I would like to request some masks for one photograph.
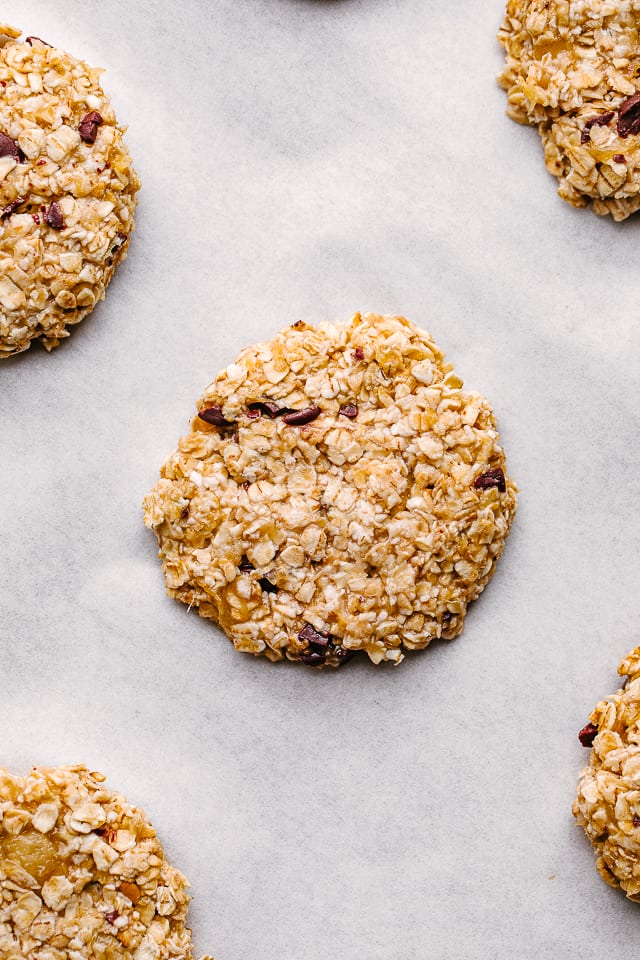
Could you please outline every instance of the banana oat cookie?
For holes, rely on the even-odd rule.
[[[579,733],[579,738],[584,747],[591,747],[590,766],[582,772],[573,811],[579,825],[583,827],[598,856],[597,867],[604,880],[612,886],[621,886],[628,898],[640,902],[640,647],[636,647],[620,664],[618,671],[625,679],[617,693],[598,703],[587,724]]]
[[[640,207],[640,42],[638,32],[640,24],[640,0],[592,0],[588,3],[562,0],[508,0],[504,23],[498,35],[506,53],[506,65],[499,78],[502,86],[508,91],[508,114],[513,120],[538,126],[543,143],[547,170],[559,179],[559,195],[576,207],[585,207],[590,201],[596,214],[611,214],[616,221],[625,219]]]
[[[164,466],[159,481],[144,502],[146,524],[156,531],[169,594],[218,622],[239,651],[335,667],[356,651],[365,651],[373,662],[402,660],[404,651],[426,647],[434,637],[454,638],[461,632],[468,603],[479,595],[493,573],[515,513],[515,487],[505,474],[505,462],[489,403],[478,394],[462,391],[462,383],[429,336],[404,318],[356,314],[350,322],[313,327],[299,321],[270,340],[247,348],[206,388],[187,434]]]
[[[103,296],[117,264],[124,258],[134,224],[133,217],[139,183],[112,108],[99,83],[99,71],[33,36],[21,43],[18,31],[0,23],[0,359],[27,350],[33,340],[40,339],[48,350],[69,334],[67,328],[83,319]]]
[[[153,827],[140,809],[129,805],[123,797],[104,786],[104,777],[81,766],[53,769],[35,768],[25,777],[15,777],[0,768],[0,957],[4,960],[136,960],[192,960],[191,932],[186,926],[189,897],[186,878],[167,863]]]

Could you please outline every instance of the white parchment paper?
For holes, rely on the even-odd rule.
[[[107,69],[105,78],[143,182],[136,235],[104,303],[50,356],[38,347],[0,367],[0,764],[23,773],[33,764],[87,763],[149,812],[169,854],[193,884],[192,922],[197,950],[223,960],[499,960],[636,958],[640,909],[600,881],[589,845],[569,814],[577,775],[588,756],[575,737],[598,698],[615,689],[617,660],[640,641],[638,623],[640,291],[637,264],[640,219],[619,224],[571,208],[557,198],[536,133],[504,117],[505,97],[493,80],[502,60],[495,38],[503,3],[435,0],[104,0],[4,0],[1,18]],[[243,346],[297,320],[347,319],[355,310],[402,313],[432,332],[468,385],[491,398],[521,498],[513,533],[493,582],[472,609],[462,636],[386,670],[355,661],[340,671],[322,673],[237,655],[216,627],[165,598],[154,538],[142,525],[140,502],[185,428],[203,387]]]

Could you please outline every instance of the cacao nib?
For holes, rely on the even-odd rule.
[[[81,121],[78,127],[78,132],[82,140],[90,144],[94,144],[97,136],[98,127],[103,124],[103,119],[99,112],[94,110],[87,114]]]
[[[355,419],[358,415],[358,408],[356,404],[351,403],[341,406],[338,414],[344,416],[350,419]]]
[[[271,593],[277,593],[279,589],[276,585],[271,582],[266,578],[261,578],[257,581],[259,585],[264,592]]]
[[[326,652],[329,645],[330,634],[316,630],[311,624],[307,623],[299,633],[298,638],[302,643],[307,643],[312,650],[316,652]]]
[[[304,425],[316,419],[321,414],[321,408],[315,404],[310,407],[288,413],[283,416],[283,421],[289,425],[298,426]]]
[[[24,41],[33,47],[33,41],[36,41],[44,45],[51,48],[50,44],[38,37],[34,36],[28,36]]]
[[[0,133],[0,157],[10,156],[20,163],[24,160],[24,155],[15,141],[10,137],[4,133]]]
[[[114,240],[110,252],[111,256],[112,255],[119,251],[124,244],[128,240],[127,235],[122,232],[118,231]]]
[[[624,139],[630,135],[640,133],[640,92],[637,92],[622,102],[619,108],[619,113],[617,127],[617,131],[620,137]]]
[[[65,228],[63,216],[59,206],[54,200],[49,206],[45,213],[44,217],[45,221],[51,228],[59,231]]]
[[[242,572],[252,572],[255,568],[251,562],[248,559],[246,555],[242,555],[242,557],[238,569]]]
[[[614,162],[619,163],[626,163],[626,159],[624,155],[622,154],[615,154],[613,157]]]
[[[115,829],[105,826],[103,826],[94,830],[96,834],[105,838],[106,842],[111,843],[116,837],[116,833]]]
[[[2,210],[0,214],[0,219],[4,219],[10,216],[25,202],[26,198],[27,197],[23,196],[15,199],[6,205]]]
[[[353,352],[353,356],[354,360],[359,361],[364,360],[364,352],[362,347],[357,347]]]
[[[473,484],[474,488],[483,490],[495,487],[501,492],[506,492],[506,482],[504,473],[502,468],[493,468],[485,472],[476,478]]]
[[[340,665],[347,662],[353,658],[358,651],[347,649],[341,646],[337,646],[330,651],[331,655],[337,659]]]
[[[578,738],[583,747],[590,748],[593,744],[594,740],[598,733],[598,727],[591,723],[588,723],[579,731]]]
[[[590,131],[593,126],[606,126],[612,120],[615,115],[615,111],[608,111],[606,113],[587,119],[581,133],[581,143],[584,144],[591,141]]]
[[[294,412],[291,408],[284,406],[279,406],[275,401],[259,401],[249,404],[250,417],[251,413],[257,411],[259,414],[264,413],[272,419]]]
[[[115,920],[119,917],[119,912],[114,910],[105,914],[105,918],[110,924],[114,924]]]
[[[205,422],[212,425],[220,427],[227,427],[232,426],[232,422],[225,419],[222,412],[222,407],[219,405],[212,405],[212,406],[204,409],[198,412],[198,417]]]
[[[304,654],[300,656],[300,660],[304,663],[311,666],[318,666],[324,664],[326,660],[326,654],[322,653],[313,652],[308,654]]]

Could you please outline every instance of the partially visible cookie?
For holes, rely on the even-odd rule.
[[[490,405],[481,395],[468,392],[430,336],[403,318],[356,314],[350,322],[313,327],[299,321],[270,340],[247,348],[204,391],[189,431],[162,469],[162,478],[144,500],[145,522],[157,535],[169,595],[218,622],[239,651],[335,667],[359,650],[375,662],[401,662],[404,652],[426,647],[433,638],[453,638],[461,632],[468,604],[478,596],[494,572],[515,512],[515,488],[508,476]]]
[[[99,82],[99,71],[33,36],[21,43],[18,30],[0,24],[0,342],[0,359],[25,350],[38,338],[49,350],[101,300],[118,262],[124,258],[134,224],[134,211],[139,182],[112,107]]]
[[[595,0],[589,3],[568,3],[563,0],[508,0],[504,23],[498,35],[506,53],[506,64],[498,80],[508,92],[508,113],[515,121],[537,125],[543,142],[547,170],[559,179],[558,194],[577,208],[591,204],[596,214],[611,214],[616,221],[625,219],[640,207],[640,38],[640,7],[635,3],[615,3],[610,0]]]
[[[143,812],[104,785],[104,777],[81,766],[52,769],[33,768],[27,777],[17,777],[0,768],[0,957],[4,960],[170,960],[192,960],[191,932],[186,926],[189,897],[186,878],[166,861],[155,831]]]
[[[589,719],[589,723],[580,731],[579,738],[584,747],[591,748],[590,766],[582,772],[573,811],[579,825],[583,827],[598,856],[597,867],[604,880],[612,886],[620,886],[630,899],[640,902],[640,647],[636,647],[620,664],[618,673],[625,678],[622,686],[616,693],[597,704]]]

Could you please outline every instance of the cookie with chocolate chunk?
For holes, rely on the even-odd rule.
[[[434,637],[454,638],[461,632],[468,604],[478,596],[494,572],[515,512],[515,487],[506,474],[505,460],[488,401],[466,390],[431,338],[404,318],[356,314],[350,322],[313,327],[299,321],[270,340],[247,348],[205,389],[187,435],[163,467],[160,480],[144,501],[145,522],[157,535],[169,595],[217,621],[239,651],[337,667],[357,651],[364,651],[373,662],[401,662],[405,651],[426,647]]]
[[[46,769],[34,767],[27,777],[17,777],[0,768],[0,956],[5,960],[21,960],[28,957],[56,960],[105,960],[192,960],[191,932],[186,926],[189,897],[186,878],[166,861],[155,831],[142,810],[128,804],[124,798],[104,785],[105,777],[81,766]]]
[[[590,204],[595,212],[621,221],[640,208],[640,43],[638,37],[640,19],[637,5],[599,0],[589,3],[567,3],[562,0],[508,0],[505,20],[498,36],[506,52],[506,65],[498,79],[508,93],[508,114],[514,121],[537,126],[542,139],[547,170],[558,179],[558,194],[577,208]]]
[[[139,183],[113,110],[99,83],[99,71],[34,36],[20,42],[18,30],[0,24],[0,292],[0,359],[26,350],[37,339],[49,350],[102,299],[117,264],[124,258],[134,224],[134,211]]]

